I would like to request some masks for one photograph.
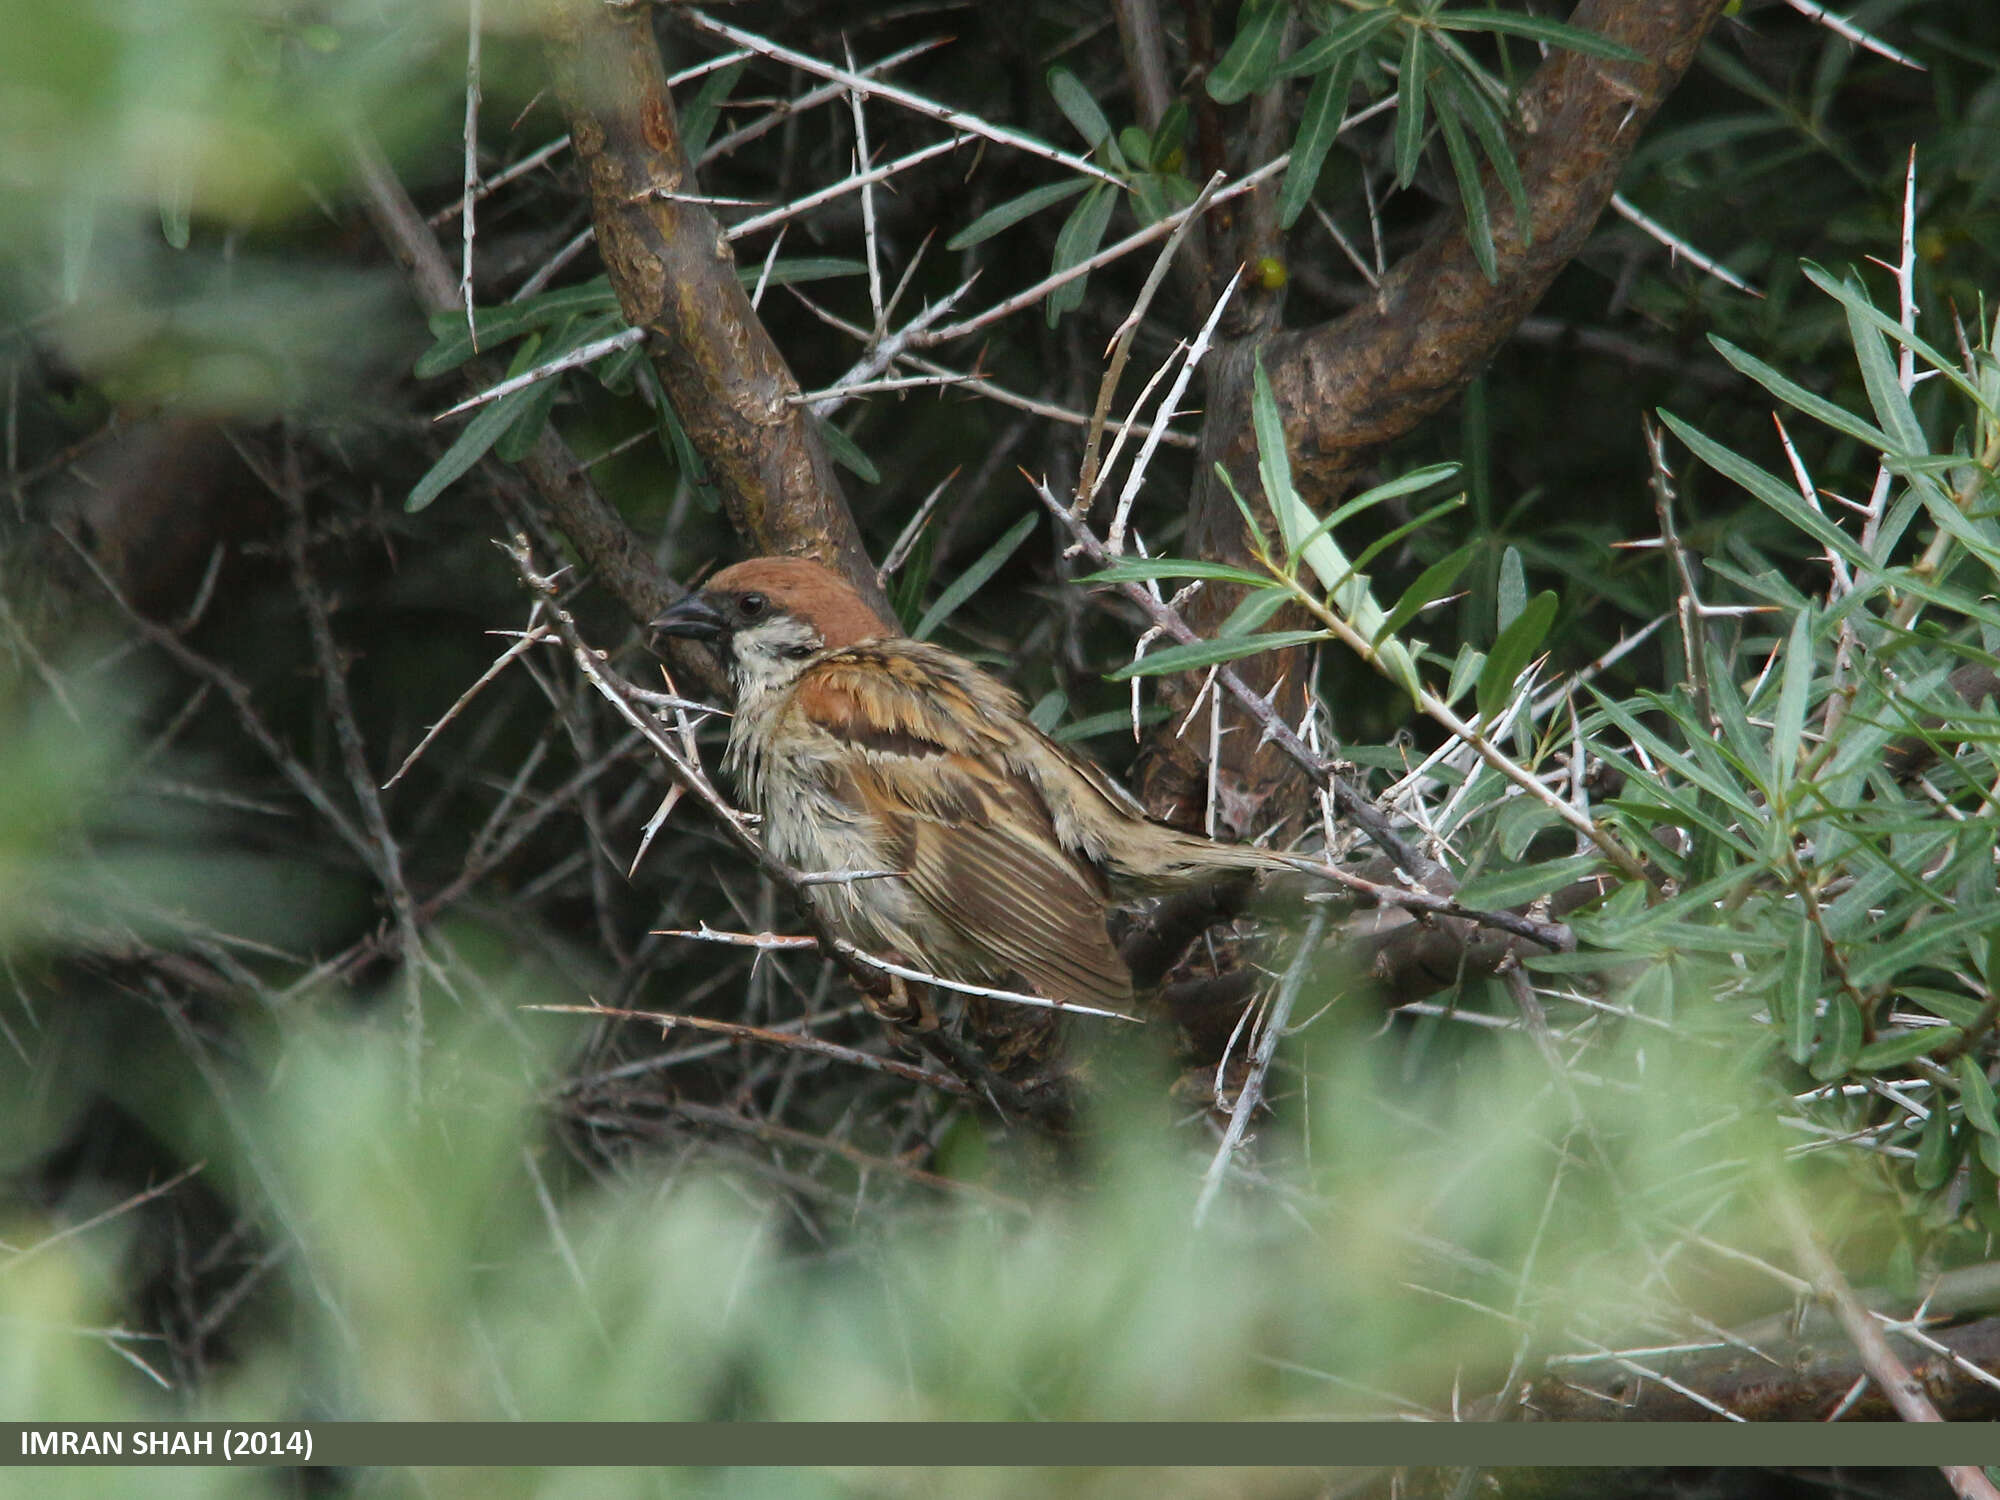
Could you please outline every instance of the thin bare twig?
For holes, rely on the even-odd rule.
[[[549,637],[547,627],[533,624],[531,616],[530,628],[502,653],[426,732],[389,779],[382,784],[382,790],[389,790],[406,774],[440,733],[469,706],[470,702],[488,685],[499,676],[506,666],[537,643]],[[540,606],[538,601],[534,609],[538,614]]]
[[[1198,1229],[1203,1223],[1221,1187],[1227,1167],[1243,1142],[1250,1118],[1264,1099],[1263,1084],[1279,1043],[1287,1033],[1292,1009],[1328,923],[1324,911],[1316,911],[1309,921],[1298,948],[1271,1001],[1256,1040],[1249,1069],[1233,1105],[1223,1139],[1204,1176],[1192,1218]]]
[[[1130,310],[1113,335],[1110,359],[1100,384],[1077,486],[1077,505],[1086,509],[1096,490],[1100,449],[1110,405],[1126,366],[1135,336],[1187,233],[1225,178],[1217,171],[1209,179],[1163,247]]]
[[[963,1097],[978,1097],[975,1089],[956,1076],[836,1044],[801,1031],[777,1029],[690,1015],[614,1008],[596,1004],[582,1005],[537,1004],[520,1007],[527,1011],[639,1020],[659,1025],[664,1037],[680,1027],[805,1053],[903,1079]]]
[[[723,38],[734,45],[830,81],[862,97],[879,98],[941,122],[962,133],[976,135],[1063,165],[1070,170],[1114,184],[1118,178],[1091,162],[1019,132],[997,126],[977,116],[950,107],[906,89],[822,61],[688,8],[680,13],[695,28]]]
[[[853,961],[902,979],[979,997],[996,999],[1030,1007],[1144,1024],[1136,1017],[1125,1013],[1026,993],[949,979],[930,972],[881,959],[836,936],[821,938],[785,935],[769,932],[748,933],[717,930],[704,924],[696,929],[658,929],[655,935],[772,951],[822,947],[843,955]],[[872,875],[897,874],[902,872],[863,872]],[[810,877],[799,877],[801,884],[810,882]]]

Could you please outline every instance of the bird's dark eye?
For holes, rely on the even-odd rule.
[[[768,609],[768,599],[760,593],[749,593],[742,596],[739,601],[739,610],[744,618],[753,620],[760,617]]]

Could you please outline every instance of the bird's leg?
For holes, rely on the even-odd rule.
[[[931,986],[926,984],[910,984],[899,976],[890,976],[887,995],[877,995],[862,991],[862,1002],[869,1013],[879,1020],[925,1032],[936,1030],[939,1024]]]

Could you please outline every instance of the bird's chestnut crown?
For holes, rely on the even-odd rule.
[[[703,589],[680,600],[652,623],[659,632],[718,642],[731,666],[740,670],[762,660],[800,661],[820,650],[896,635],[844,579],[821,565],[805,559],[762,557],[736,564],[717,573]]]

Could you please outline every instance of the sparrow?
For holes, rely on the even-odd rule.
[[[843,578],[817,562],[761,556],[726,568],[651,622],[656,631],[712,643],[730,679],[736,701],[724,764],[773,854],[801,872],[894,871],[894,876],[804,886],[803,893],[831,931],[864,950],[958,982],[1023,985],[1050,1001],[1120,1008],[1132,994],[1131,978],[1105,927],[1109,906],[1237,871],[1291,868],[1290,857],[1260,848],[1221,843],[1159,823],[1100,769],[1056,743],[1032,723],[1019,696],[962,656],[909,638],[879,616]]]

